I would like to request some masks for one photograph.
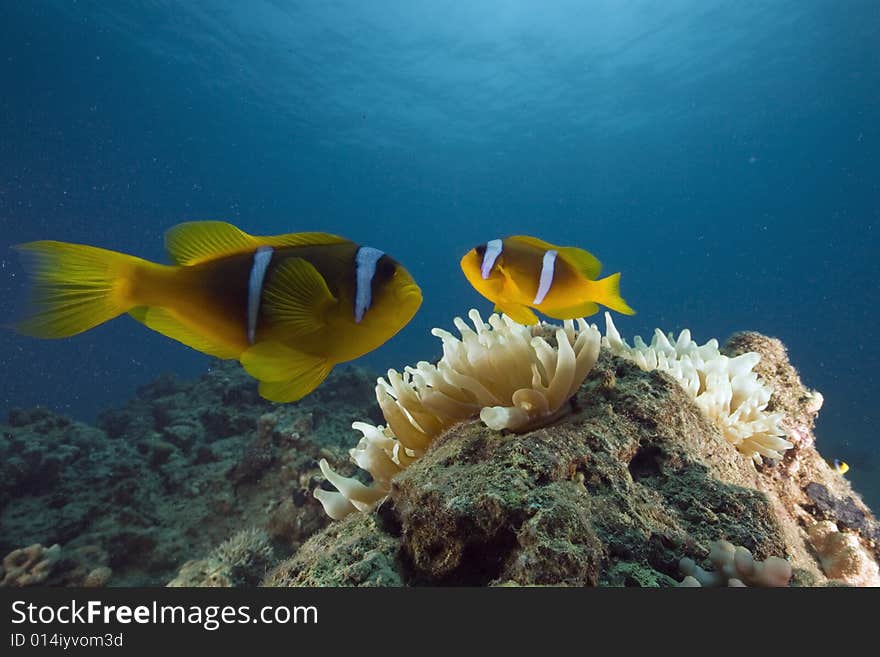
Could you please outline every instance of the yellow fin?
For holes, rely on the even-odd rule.
[[[557,249],[558,251],[558,247],[545,241],[535,237],[523,235],[515,235],[507,238],[507,239],[519,242],[542,250]]]
[[[548,316],[557,319],[573,319],[587,317],[596,313],[599,311],[599,306],[595,303],[590,301],[568,307],[541,311]]]
[[[303,232],[299,233],[293,233],[274,236],[256,236],[255,239],[262,245],[272,246],[277,248],[287,247],[351,243],[351,241],[339,236],[333,234],[321,232]]]
[[[237,358],[241,352],[233,347],[216,342],[187,326],[165,309],[157,307],[150,307],[140,306],[129,311],[129,315],[149,328],[198,351],[223,359]]]
[[[220,221],[197,221],[183,223],[173,227],[165,233],[165,247],[175,264],[187,266],[234,254],[250,252],[260,246],[285,247],[341,243],[350,242],[342,237],[326,233],[316,232],[292,233],[273,236],[252,236],[229,223]]]
[[[338,301],[330,291],[325,280],[312,264],[301,258],[288,258],[277,266],[266,283],[262,298],[263,310],[272,325],[283,324],[288,335],[300,335],[317,331],[325,325],[327,309]]]
[[[130,294],[130,276],[143,261],[135,257],[91,246],[53,241],[36,241],[14,247],[21,252],[25,266],[34,282],[31,297],[31,315],[12,327],[24,334],[41,338],[63,338],[81,333],[128,311],[134,304]]]
[[[260,382],[258,389],[261,396],[270,401],[281,403],[294,402],[309,394],[320,385],[329,373],[331,368],[326,368],[322,365],[300,373],[296,378],[287,381],[275,382]]]
[[[505,314],[517,323],[529,326],[538,324],[539,320],[535,313],[526,306],[519,304],[499,304],[495,306],[494,310]]]
[[[274,341],[267,341],[256,344],[245,351],[240,360],[246,371],[260,381],[260,394],[271,401],[282,402],[296,401],[316,388],[326,377],[332,368],[325,358],[300,352]]]
[[[535,237],[520,235],[507,238],[544,250],[556,250],[563,259],[564,259],[587,278],[593,280],[598,277],[601,270],[601,263],[597,258],[587,251],[578,247],[564,246],[557,246]]]
[[[611,309],[624,314],[631,315],[635,314],[635,312],[620,295],[619,286],[620,273],[615,273],[603,279],[594,282],[591,290],[593,299],[597,302]]]
[[[174,263],[188,266],[211,260],[221,256],[247,252],[256,249],[259,245],[255,238],[227,222],[215,221],[198,221],[182,223],[165,232],[165,247]]]
[[[594,281],[600,274],[602,265],[598,259],[586,250],[575,247],[559,247],[558,250],[560,256],[587,278]]]

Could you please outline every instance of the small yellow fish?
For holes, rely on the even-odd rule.
[[[482,295],[495,303],[495,310],[506,314],[516,322],[526,325],[538,324],[538,319],[531,307],[555,319],[570,319],[588,316],[597,312],[599,303],[621,313],[635,314],[621,297],[619,291],[619,272],[597,281],[601,268],[600,262],[590,253],[580,248],[556,246],[530,236],[512,236],[502,239],[494,239],[469,251],[461,260],[461,267],[470,284]]]
[[[839,459],[835,458],[830,465],[835,472],[840,475],[845,475],[849,471],[850,467],[847,463]]]
[[[359,357],[386,342],[411,320],[422,302],[421,291],[408,272],[385,253],[327,233],[297,233],[273,236],[252,236],[225,222],[208,221],[184,223],[166,232],[165,243],[174,265],[160,265],[132,256],[90,246],[51,241],[38,241],[19,245],[34,278],[33,313],[14,327],[24,334],[42,338],[61,338],[75,335],[125,313],[150,328],[199,351],[224,359],[239,359],[246,371],[260,381],[260,395],[277,402],[295,401],[318,387],[335,364]]]

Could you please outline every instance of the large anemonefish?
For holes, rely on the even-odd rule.
[[[538,318],[530,308],[557,319],[570,319],[589,316],[599,310],[597,303],[622,313],[635,314],[619,294],[619,272],[597,281],[602,265],[591,253],[579,248],[556,246],[536,238],[527,236],[513,236],[502,239],[494,239],[469,251],[461,260],[461,267],[470,284],[482,295],[495,303],[495,310],[505,313],[516,322],[526,325],[538,324]]]
[[[132,256],[90,246],[53,241],[35,241],[18,246],[31,268],[34,281],[33,314],[15,326],[20,332],[40,338],[60,338],[79,334],[125,312],[150,328],[199,351],[224,359],[239,359],[246,371],[260,381],[260,395],[277,402],[295,401],[317,388],[335,364],[356,358],[382,345],[411,320],[422,302],[421,291],[408,272],[384,252],[330,234],[313,232],[254,237],[225,222],[206,221],[180,224],[166,232],[165,245],[175,265],[161,265]]]

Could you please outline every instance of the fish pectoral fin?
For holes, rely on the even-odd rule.
[[[586,317],[594,314],[599,311],[599,306],[592,301],[588,301],[568,307],[542,311],[548,316],[557,319],[573,319]]]
[[[257,248],[259,244],[255,238],[229,223],[220,221],[197,221],[181,223],[165,232],[165,247],[173,262],[178,265],[189,266],[214,259],[223,256],[248,252]]]
[[[496,269],[501,276],[501,282],[498,293],[506,298],[518,298],[523,294],[515,277],[507,269],[503,264],[496,265]]]
[[[539,319],[533,311],[524,305],[509,303],[504,304],[498,303],[493,310],[505,314],[517,323],[529,326],[534,325],[539,323]]]
[[[223,359],[237,358],[241,352],[233,346],[226,345],[203,335],[196,330],[186,325],[170,312],[162,308],[156,307],[139,306],[130,310],[128,314],[133,318],[149,328],[198,351]]]
[[[326,325],[327,310],[338,302],[330,291],[325,280],[312,264],[301,258],[289,258],[277,266],[265,286],[263,293],[263,311],[274,326],[284,325],[285,335],[305,335],[321,329]]]
[[[280,402],[289,402],[298,400],[314,390],[326,377],[332,369],[332,364],[322,357],[301,352],[274,341],[259,342],[245,351],[240,360],[245,370],[252,376],[260,381],[259,389],[261,396],[271,401]]]

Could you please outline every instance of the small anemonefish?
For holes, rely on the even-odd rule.
[[[631,314],[635,313],[621,297],[619,291],[619,272],[597,281],[602,265],[591,253],[579,248],[556,246],[530,236],[512,236],[502,239],[494,239],[469,251],[461,260],[461,267],[470,284],[482,295],[495,303],[495,310],[504,313],[516,322],[526,325],[538,324],[538,318],[530,308],[557,319],[570,319],[588,316],[597,312],[599,303],[622,313]]]
[[[839,475],[845,475],[849,471],[850,467],[847,463],[839,459],[835,458],[831,464],[832,469]]]
[[[180,224],[166,232],[165,243],[174,265],[163,265],[96,247],[53,241],[38,241],[19,245],[34,279],[33,314],[15,326],[21,333],[42,338],[60,338],[75,335],[125,313],[152,329],[208,355],[240,361],[247,372],[260,381],[260,394],[271,401],[295,401],[317,388],[335,364],[356,358],[382,345],[411,320],[422,302],[421,290],[403,267],[379,250],[331,234],[312,232],[254,237],[225,222],[207,221]]]

